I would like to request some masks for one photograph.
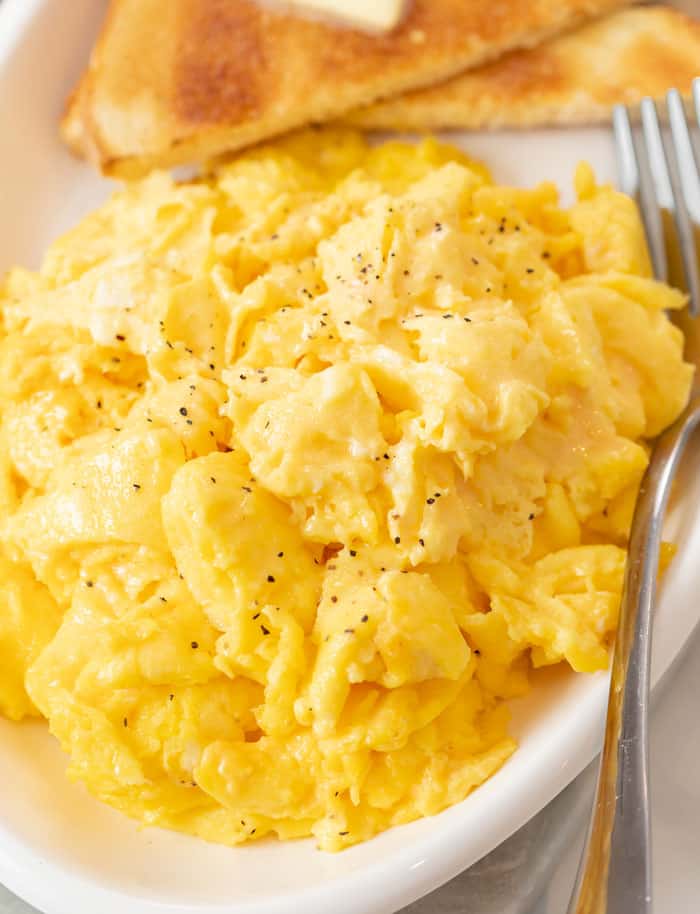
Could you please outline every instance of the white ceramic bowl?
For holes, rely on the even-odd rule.
[[[232,850],[160,830],[140,830],[134,823],[91,799],[82,788],[65,781],[63,755],[41,724],[14,725],[0,720],[0,882],[47,914],[261,914],[388,914],[435,888],[494,848],[551,800],[593,757],[599,744],[607,689],[606,675],[576,676],[555,669],[543,675],[533,695],[513,709],[521,748],[496,776],[462,803],[437,816],[395,829],[339,855],[320,854],[308,840],[284,844],[270,841]],[[57,139],[56,126],[65,96],[81,70],[104,7],[104,0],[3,0],[0,15],[0,270],[16,262],[35,266],[48,242],[106,195],[110,184],[97,178],[88,167],[71,159]],[[464,147],[490,161],[499,180],[527,184],[546,177],[566,183],[578,158],[585,155],[604,177],[613,177],[612,142],[606,130],[454,137]],[[700,592],[700,527],[682,507],[698,502],[700,479],[689,480],[672,522],[682,547],[666,579],[655,644],[655,674],[658,679],[682,646],[700,615],[695,594]]]

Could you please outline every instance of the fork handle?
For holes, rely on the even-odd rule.
[[[652,610],[655,597],[663,519],[673,479],[685,446],[700,420],[700,398],[696,397],[675,423],[661,435],[654,446],[649,464],[641,483],[632,524],[618,628],[613,657],[608,711],[593,814],[568,914],[651,914],[651,855],[648,770],[648,717],[651,647]]]

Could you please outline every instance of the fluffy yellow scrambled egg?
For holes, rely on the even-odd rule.
[[[461,800],[511,755],[507,700],[526,691],[530,668],[565,661],[580,672],[603,668],[616,619],[632,504],[648,455],[643,443],[675,418],[686,402],[692,370],[682,360],[682,337],[663,312],[683,305],[682,295],[653,280],[634,204],[579,169],[577,204],[563,211],[552,185],[523,191],[494,185],[483,168],[434,141],[369,149],[357,134],[305,134],[244,155],[203,180],[178,185],[162,173],[130,185],[51,247],[38,273],[14,269],[3,283],[0,350],[0,709],[11,719],[41,713],[70,757],[70,772],[101,799],[141,820],[231,844],[273,833],[285,838],[313,834],[322,848],[334,850]]]

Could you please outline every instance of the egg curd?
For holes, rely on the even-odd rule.
[[[516,748],[508,730],[508,700],[526,692],[533,667],[566,662],[577,672],[604,669],[618,609],[631,511],[648,452],[643,442],[670,424],[686,403],[692,371],[682,358],[682,336],[664,314],[683,305],[683,295],[652,279],[640,221],[632,202],[578,169],[576,205],[562,210],[552,185],[523,190],[494,186],[485,169],[435,141],[370,148],[355,133],[315,131],[260,148],[191,183],[177,183],[161,172],[129,185],[50,248],[38,273],[15,268],[1,286],[0,397],[0,710],[12,720],[42,714],[70,758],[69,773],[103,801],[142,821],[233,844],[273,833],[284,839],[312,834],[321,848],[333,851],[459,801],[497,770]]]

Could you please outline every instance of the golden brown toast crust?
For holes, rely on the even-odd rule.
[[[609,119],[612,107],[619,102],[635,105],[646,95],[661,97],[670,86],[690,95],[692,79],[700,75],[700,23],[669,7],[653,6],[623,10],[564,35],[558,36],[533,49],[511,52],[500,59],[437,85],[382,102],[357,113],[346,120],[356,125],[380,129],[415,130],[456,128],[509,127],[601,122]]]
[[[113,0],[86,73],[70,101],[62,124],[64,136],[71,146],[111,174],[139,174],[153,167],[206,159],[308,123],[339,117],[355,108],[404,91],[433,84],[516,47],[528,47],[579,22],[624,5],[625,0],[414,0],[400,26],[388,35],[377,36],[301,18],[246,0]]]

